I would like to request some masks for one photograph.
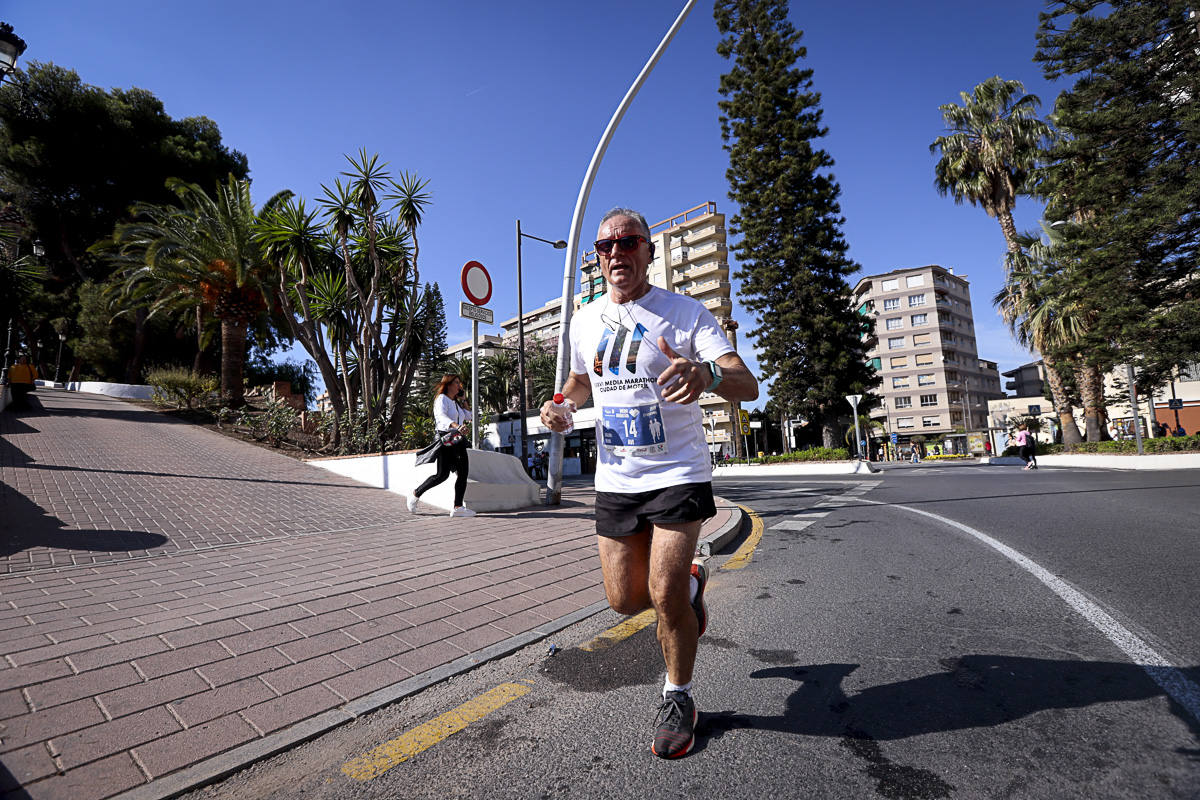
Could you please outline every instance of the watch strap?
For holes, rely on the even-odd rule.
[[[703,362],[709,369],[713,379],[706,391],[713,392],[723,380],[723,372],[720,366],[713,360],[707,360]]]

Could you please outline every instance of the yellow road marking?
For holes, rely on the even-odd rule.
[[[412,758],[512,701],[530,692],[533,687],[517,683],[506,683],[427,722],[343,765],[342,772],[352,779],[359,781],[371,780],[398,765]]]
[[[603,632],[593,639],[579,646],[580,650],[591,652],[603,650],[633,635],[656,621],[656,615],[654,609],[648,609]]]
[[[750,563],[754,552],[761,540],[764,530],[764,524],[760,516],[751,509],[742,505],[738,506],[750,517],[752,525],[751,531],[743,543],[724,565],[720,569],[742,569]]]

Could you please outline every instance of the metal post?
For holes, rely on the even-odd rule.
[[[472,385],[471,398],[472,414],[471,435],[472,447],[477,450],[479,446],[478,435],[479,428],[478,421],[478,400],[479,396],[478,373],[478,320],[472,319],[472,350],[471,379]]]
[[[580,189],[573,214],[564,266],[562,301],[555,386],[556,391],[562,387],[568,375],[570,359],[569,328],[573,310],[575,271],[584,212],[599,165],[620,121],[648,76],[694,5],[697,0],[687,0],[686,4],[637,76],[611,118],[593,154]],[[565,439],[561,433],[551,432],[546,505],[558,505],[561,501],[563,444]]]
[[[523,319],[523,294],[521,246],[522,232],[519,218],[516,222],[518,303],[518,363],[519,385],[520,427],[520,449],[517,454],[523,469],[526,463],[526,415],[527,405],[525,347]]]
[[[846,396],[846,400],[851,404],[854,423],[855,433],[854,450],[858,459],[861,460],[862,456],[860,443],[861,439],[859,420],[857,411],[858,405],[862,398],[862,395],[855,394]]]
[[[1127,373],[1128,391],[1130,400],[1134,431],[1137,453],[1140,455],[1144,453],[1142,437],[1140,427],[1140,415],[1138,409],[1136,396],[1135,375],[1132,363],[1127,363]]]
[[[59,338],[60,344],[58,349],[58,353],[56,361],[56,366],[54,378],[54,383],[57,384],[59,379],[59,374],[61,362],[61,355],[63,344],[66,338],[64,334],[59,333]]]

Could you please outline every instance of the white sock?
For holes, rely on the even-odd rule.
[[[695,575],[689,575],[690,583],[690,598],[689,602],[693,602],[698,594],[699,588],[699,582]]]
[[[677,685],[670,682],[669,678],[665,680],[663,691],[663,695],[665,699],[667,693],[674,691],[683,692],[690,695],[693,684],[691,681],[684,685]]]

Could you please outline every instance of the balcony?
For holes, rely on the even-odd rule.
[[[714,254],[719,253],[726,254],[728,249],[726,244],[719,242],[711,242],[690,248],[690,260],[697,261]]]
[[[712,422],[718,424],[729,424],[731,417],[728,411],[722,410],[713,412],[711,414],[705,413],[704,418],[704,422],[706,425]]]
[[[731,285],[729,281],[714,279],[685,287],[685,293],[693,297],[699,297],[717,291],[729,292]]]
[[[690,279],[696,279],[708,276],[716,277],[727,278],[729,270],[728,263],[723,261],[711,261],[706,263],[693,266],[685,270],[678,273]]]
[[[730,298],[726,297],[715,297],[702,301],[705,307],[711,312],[715,314],[722,312],[727,315],[732,311],[732,303]]]
[[[725,227],[721,224],[714,223],[695,229],[682,231],[686,242],[694,245],[716,237],[724,237],[725,233]]]

